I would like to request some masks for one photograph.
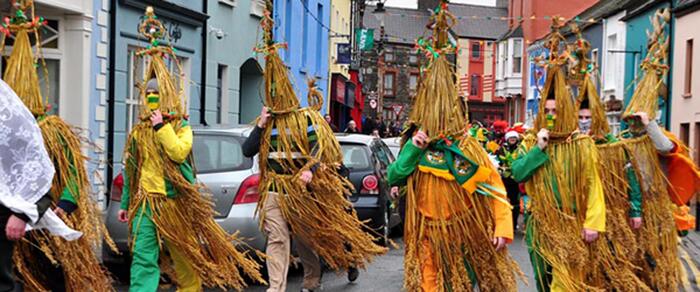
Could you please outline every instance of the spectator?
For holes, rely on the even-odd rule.
[[[328,114],[327,113],[324,117],[326,122],[327,122],[330,127],[334,133],[340,132],[337,126],[332,122],[332,119],[330,115]]]
[[[350,120],[347,125],[347,127],[345,131],[345,133],[354,134],[358,134],[360,133],[354,120]]]

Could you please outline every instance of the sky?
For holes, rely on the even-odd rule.
[[[417,8],[417,0],[387,0],[385,4],[387,6],[395,7],[410,8]],[[494,6],[497,0],[451,0],[450,3],[456,3],[469,4],[489,6]]]

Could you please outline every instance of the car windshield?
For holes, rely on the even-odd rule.
[[[346,167],[357,170],[362,169],[370,169],[371,165],[369,154],[367,150],[367,146],[358,144],[341,144],[343,155],[343,162]]]
[[[252,167],[252,159],[244,157],[242,153],[242,142],[240,138],[226,135],[208,134],[195,134],[193,150],[195,160],[195,164],[198,173],[205,173],[229,171],[233,171],[246,169]]]

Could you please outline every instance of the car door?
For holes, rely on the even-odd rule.
[[[378,158],[383,161],[381,171],[385,174],[383,183],[385,184],[386,194],[389,195],[391,189],[388,183],[388,176],[386,175],[388,171],[388,166],[395,161],[395,159],[391,151],[386,144],[382,140],[378,140],[376,144],[376,150]],[[390,219],[390,226],[393,227],[401,222],[401,218],[398,207],[392,204],[391,212],[392,212]]]

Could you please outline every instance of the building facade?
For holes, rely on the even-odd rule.
[[[165,1],[147,0],[143,1],[129,0],[112,0],[110,10],[110,40],[108,72],[109,80],[108,84],[107,147],[107,161],[112,167],[107,168],[106,174],[108,182],[121,170],[122,152],[124,148],[126,136],[138,121],[140,99],[139,84],[144,83],[144,71],[147,65],[145,58],[136,55],[139,50],[148,46],[148,41],[138,33],[138,26],[147,6],[153,6],[156,14],[167,30],[170,43],[177,51],[179,65],[173,60],[168,58],[168,65],[174,74],[180,74],[185,78],[183,103],[186,107],[192,124],[202,124],[206,122],[206,101],[203,97],[206,93],[202,85],[207,73],[203,69],[206,64],[206,37],[208,16],[203,1],[191,1],[181,0]]]
[[[44,57],[48,76],[45,75],[42,67],[39,73],[43,97],[47,97],[52,109],[49,113],[58,115],[66,121],[80,129],[83,136],[94,142],[96,147],[85,147],[84,152],[90,159],[88,166],[88,174],[93,185],[93,192],[100,203],[104,203],[105,183],[104,171],[106,167],[105,159],[106,113],[106,73],[108,33],[107,31],[108,17],[105,11],[109,6],[108,1],[94,0],[35,0],[36,15],[44,17],[48,23],[40,31],[42,53]],[[0,6],[0,15],[5,16],[12,12],[10,5],[12,1],[1,1]],[[5,37],[6,48],[3,54],[8,55],[14,42],[12,36],[1,35],[0,38]],[[5,59],[3,57],[0,72],[4,72]]]
[[[340,130],[344,129],[348,121],[352,119],[352,112],[356,105],[356,96],[355,91],[358,86],[352,79],[350,69],[352,45],[352,0],[331,0],[331,6],[329,44],[329,86],[330,90],[327,101],[328,112],[331,116],[332,121]],[[358,125],[361,125],[361,121],[356,121]]]
[[[206,45],[207,50],[206,75],[206,92],[204,104],[204,121],[208,124],[249,124],[259,115],[262,105],[264,86],[263,78],[264,56],[253,53],[253,48],[261,41],[262,35],[250,32],[258,31],[265,6],[265,0],[220,0],[216,1],[208,1],[208,19]]]
[[[496,42],[496,61],[495,96],[505,101],[505,115],[504,119],[510,124],[524,121],[525,103],[522,84],[523,68],[524,43],[522,31],[522,27],[519,24],[516,28],[512,28]]]
[[[673,76],[672,82],[671,129],[690,149],[696,165],[700,165],[700,76],[695,69],[700,68],[700,44],[694,44],[695,39],[700,39],[699,29],[700,25],[700,1],[694,0],[679,1],[677,8],[673,10],[675,17],[675,33],[673,49],[674,60],[672,64]]]
[[[330,16],[330,0],[280,0],[274,2],[273,15],[276,25],[273,34],[276,41],[287,44],[287,48],[280,51],[280,56],[290,69],[290,77],[302,106],[308,105],[307,97],[308,91],[307,80],[312,79],[316,80],[316,85],[326,98],[329,94],[328,86],[329,58],[329,38]]]

